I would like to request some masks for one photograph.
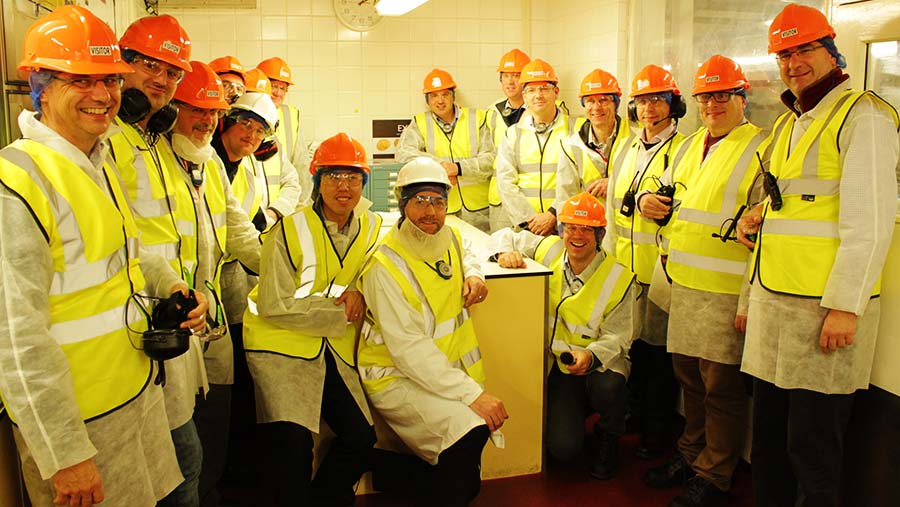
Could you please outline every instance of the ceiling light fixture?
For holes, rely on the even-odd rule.
[[[379,0],[376,4],[377,13],[383,16],[399,16],[403,15],[425,3],[428,0]]]

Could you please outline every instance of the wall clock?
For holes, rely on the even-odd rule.
[[[368,31],[372,29],[383,20],[383,17],[377,13],[375,5],[376,0],[333,0],[333,5],[335,13],[341,23],[352,30],[361,32]]]

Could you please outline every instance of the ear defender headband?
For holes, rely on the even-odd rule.
[[[686,103],[684,99],[681,95],[677,95],[670,92],[665,92],[666,98],[670,106],[670,112],[668,117],[677,120],[684,117],[687,111]],[[638,122],[638,119],[635,101],[633,97],[628,103],[627,109],[628,111],[628,119],[632,122]]]

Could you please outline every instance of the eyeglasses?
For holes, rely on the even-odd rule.
[[[665,95],[657,94],[659,95],[647,95],[636,97],[634,101],[636,105],[643,106],[655,105],[663,102],[667,102]]]
[[[96,86],[97,82],[101,82],[107,90],[120,89],[125,79],[118,75],[111,75],[100,78],[84,77],[80,77],[72,79],[63,78],[53,74],[52,78],[67,84],[81,91],[87,91],[91,90]]]
[[[447,209],[447,199],[443,197],[437,196],[417,195],[410,199],[409,203],[421,210],[423,210],[429,206],[433,206],[436,211],[443,211]]]
[[[363,175],[355,172],[329,172],[322,175],[324,181],[333,186],[339,186],[343,182],[347,184],[347,186],[352,188],[361,186],[363,181]]]
[[[705,93],[697,94],[693,96],[694,100],[699,104],[706,104],[712,101],[719,103],[726,103],[737,93],[734,91],[721,91],[723,92]]]
[[[594,95],[586,96],[582,99],[585,105],[597,103],[598,104],[604,104],[613,103],[614,101],[613,95],[603,94],[598,95]]]
[[[545,95],[549,93],[556,88],[554,85],[541,85],[543,86],[525,87],[523,93],[531,96],[536,94]]]
[[[249,118],[245,118],[237,122],[237,125],[241,126],[245,130],[254,134],[260,138],[265,138],[274,134],[273,130],[264,128],[260,123],[256,121]]]
[[[242,84],[237,82],[229,81],[224,81],[222,82],[225,93],[233,93],[239,95],[243,95],[246,91],[246,87]]]
[[[816,50],[825,47],[821,45],[812,46],[814,45],[805,45],[793,50],[788,50],[777,53],[775,57],[778,63],[783,65],[788,63],[795,54],[800,58],[805,58],[811,56],[811,53]]]
[[[136,54],[131,63],[150,75],[157,77],[161,75],[165,72],[167,80],[175,82],[177,84],[183,80],[186,72],[182,69],[176,68],[164,62],[144,57]]]
[[[215,314],[215,318],[211,318],[207,312],[205,329],[194,334],[202,341],[207,342],[215,341],[223,337],[227,334],[228,329],[225,323],[224,312],[224,308],[217,292],[212,284],[208,280],[205,283],[213,297],[216,307]]]
[[[593,234],[594,228],[590,226],[574,224],[565,223],[563,226],[563,230],[565,233],[572,234],[584,233],[587,234]]]
[[[217,118],[221,118],[225,115],[226,111],[221,109],[209,109],[191,106],[185,103],[178,103],[179,113],[186,113],[195,116],[213,116]]]

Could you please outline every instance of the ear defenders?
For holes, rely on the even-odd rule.
[[[672,94],[672,101],[670,104],[670,113],[668,117],[677,120],[684,117],[687,111],[686,103],[684,99],[681,95]],[[628,112],[628,119],[632,122],[639,122],[638,118],[635,101],[633,98],[628,102],[627,108]]]
[[[120,108],[117,116],[126,123],[133,124],[142,120],[149,114],[151,107],[149,100],[143,92],[136,88],[129,88],[122,91]],[[152,134],[163,134],[171,130],[177,121],[178,107],[169,102],[149,118],[146,130]]]

